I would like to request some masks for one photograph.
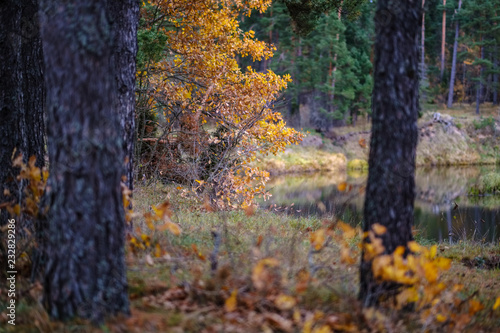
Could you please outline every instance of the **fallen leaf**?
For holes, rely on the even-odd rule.
[[[276,298],[275,302],[276,306],[281,310],[289,310],[293,308],[296,304],[296,301],[294,297],[288,295],[282,294],[281,294]]]
[[[236,310],[237,304],[237,289],[234,289],[231,294],[229,298],[225,300],[225,310],[228,312],[234,312],[232,311]]]

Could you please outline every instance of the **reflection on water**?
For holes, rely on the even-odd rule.
[[[485,174],[493,172],[500,172],[495,166],[482,166],[480,167],[462,167],[418,168],[416,174],[415,225],[423,237],[434,240],[451,242],[461,239],[474,239],[494,242],[500,240],[500,216],[499,212],[500,196],[491,196],[475,197],[467,196],[468,190]],[[262,203],[262,207],[269,207],[275,204],[279,207],[289,207],[287,211],[303,216],[313,215],[330,216],[334,215],[351,224],[359,224],[362,220],[362,212],[364,200],[364,192],[367,174],[360,172],[339,172],[341,173],[294,175],[288,175],[275,177],[268,183],[268,188],[272,196],[270,200]],[[345,182],[347,190],[341,191],[342,187]]]

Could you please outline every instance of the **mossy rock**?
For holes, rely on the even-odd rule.
[[[364,160],[360,159],[356,159],[349,161],[347,164],[347,169],[350,170],[368,170],[368,162]]]

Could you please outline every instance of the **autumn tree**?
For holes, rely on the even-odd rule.
[[[106,315],[129,312],[124,256],[124,234],[125,222],[120,183],[122,175],[124,156],[123,142],[117,107],[118,94],[116,84],[114,67],[112,63],[114,32],[109,21],[110,13],[107,1],[54,1],[44,0],[40,2],[41,30],[44,51],[45,79],[47,90],[48,145],[50,164],[50,174],[46,194],[47,216],[48,222],[46,252],[48,260],[44,268],[44,302],[51,317],[57,319],[67,319],[78,315],[100,323]]]
[[[418,41],[422,20],[422,4],[421,0],[403,1],[378,0],[375,19],[376,31],[373,100],[372,98],[372,131],[369,158],[369,171],[364,209],[364,231],[369,231],[376,222],[387,228],[387,233],[381,236],[386,253],[391,253],[399,246],[406,246],[412,239],[413,211],[415,192],[415,157],[418,133],[417,122],[419,107],[419,48]],[[389,296],[394,290],[394,285],[379,283],[374,279],[370,263],[364,250],[360,272],[360,298],[365,306],[377,304],[381,296]]]
[[[239,15],[250,15],[252,11],[263,11],[270,5],[270,1],[245,1],[225,0],[197,1],[173,0],[169,1],[148,1],[143,8],[140,40],[144,48],[141,52],[158,51],[151,61],[138,69],[139,87],[139,101],[145,101],[152,116],[138,116],[145,131],[138,127],[142,166],[153,167],[164,180],[180,183],[210,197],[215,205],[222,208],[233,208],[250,205],[255,195],[264,195],[264,185],[269,173],[250,165],[259,151],[266,154],[282,151],[286,144],[297,142],[301,135],[287,127],[280,114],[273,110],[273,103],[287,84],[289,76],[279,76],[271,71],[259,73],[250,68],[243,69],[238,66],[237,57],[250,57],[254,60],[267,59],[273,55],[274,47],[254,39],[254,31],[243,32],[239,27],[238,20]],[[169,41],[160,46],[150,42],[150,35],[156,40]],[[149,136],[140,135],[149,131]],[[148,92],[142,97],[143,90]]]

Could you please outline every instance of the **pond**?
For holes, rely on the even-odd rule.
[[[431,240],[443,242],[454,242],[464,239],[471,239],[489,242],[498,242],[500,238],[500,195],[468,196],[469,190],[487,174],[500,172],[498,166],[468,166],[462,167],[417,168],[416,176],[415,227],[420,237]],[[272,196],[269,200],[260,203],[265,208],[305,216],[315,215],[320,216],[335,216],[350,224],[357,225],[361,223],[367,173],[358,171],[345,171],[340,173],[293,175],[278,176],[271,179],[267,187]]]

